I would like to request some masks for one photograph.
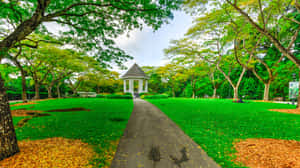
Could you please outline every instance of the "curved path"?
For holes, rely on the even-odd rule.
[[[192,140],[172,121],[162,112],[160,110],[150,103],[140,99],[134,99],[134,108],[131,116],[129,120],[123,136],[120,141],[116,154],[112,163],[111,168],[221,168],[212,159],[208,157],[206,153]]]

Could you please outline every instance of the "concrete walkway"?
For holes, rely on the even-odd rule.
[[[133,112],[128,122],[127,127],[122,138],[121,139],[116,154],[112,163],[111,168],[221,168],[212,159],[208,157],[206,153],[192,140],[172,121],[163,113],[160,110],[150,103],[140,99],[135,99]]]

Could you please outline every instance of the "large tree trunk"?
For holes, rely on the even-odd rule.
[[[12,120],[12,117],[5,88],[4,85],[4,81],[1,76],[1,72],[0,74],[0,161],[15,154],[19,152],[19,148],[17,142],[15,131]]]
[[[269,83],[265,83],[264,86],[265,87],[264,90],[264,99],[262,100],[267,101],[269,100],[269,93],[271,82],[267,82]]]
[[[40,99],[40,95],[39,92],[40,86],[38,82],[35,82],[35,94],[34,98],[35,100]]]

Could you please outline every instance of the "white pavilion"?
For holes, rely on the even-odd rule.
[[[124,82],[124,92],[127,93],[131,93],[133,96],[138,97],[139,94],[148,92],[148,80],[149,78],[139,66],[135,63],[125,74],[121,76],[121,80],[122,78]],[[138,88],[136,91],[134,86],[135,81],[138,81]]]

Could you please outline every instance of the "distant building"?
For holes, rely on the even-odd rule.
[[[121,80],[122,78],[124,82],[124,92],[127,93],[131,93],[133,96],[138,97],[139,94],[142,93],[148,92],[148,80],[149,78],[139,66],[135,63],[125,74],[121,76]],[[134,87],[134,81],[138,81],[138,90],[135,90]],[[129,88],[127,87],[128,85],[129,82]]]

